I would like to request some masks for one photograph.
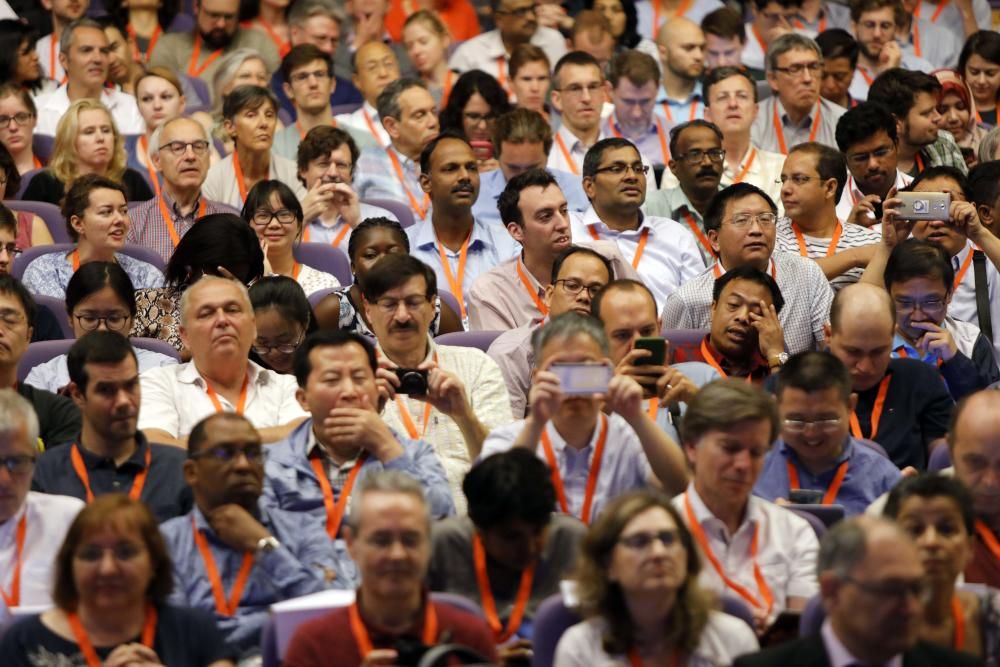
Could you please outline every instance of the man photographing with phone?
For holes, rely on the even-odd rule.
[[[609,500],[626,491],[651,485],[662,486],[669,495],[679,493],[687,483],[686,465],[680,447],[662,431],[643,409],[642,389],[633,378],[623,375],[614,375],[609,356],[608,340],[600,323],[594,318],[569,312],[552,319],[535,333],[532,340],[537,364],[529,394],[529,417],[490,432],[483,445],[483,457],[515,447],[523,447],[533,451],[550,465],[560,510],[588,523],[597,516]],[[610,414],[603,414],[601,407],[605,402]]]

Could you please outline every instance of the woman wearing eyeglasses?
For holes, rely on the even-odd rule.
[[[7,215],[3,216],[4,220],[0,225],[0,242],[5,244],[16,243],[17,253],[35,245],[45,245],[53,243],[52,237],[44,221],[32,212],[23,210],[13,211],[5,207],[4,208],[10,215],[11,223],[7,225]],[[0,201],[7,199],[6,192],[15,193],[20,185],[21,177],[8,150],[0,144]],[[0,263],[0,273],[9,273],[15,252],[8,259],[6,264]]]
[[[508,99],[508,94],[493,76],[480,70],[470,70],[459,77],[440,115],[440,123],[441,131],[454,130],[460,132],[469,140],[478,161],[480,171],[490,171],[498,168],[492,138],[493,127],[495,119],[513,108]]]
[[[115,331],[127,336],[131,330],[136,310],[134,287],[126,272],[119,265],[108,262],[91,262],[82,266],[71,278],[66,289],[66,306],[75,339],[91,331],[98,330]],[[34,367],[25,379],[27,384],[56,393],[64,389],[70,381],[67,365],[67,355],[63,354]],[[155,367],[177,364],[176,358],[141,348],[133,347],[140,372]]]
[[[292,360],[294,353],[305,337],[317,329],[310,304],[300,285],[288,276],[270,276],[260,280],[250,287],[249,294],[254,313],[257,333],[251,352],[251,360],[279,373],[292,374]]]
[[[258,237],[265,255],[265,275],[284,275],[295,280],[307,295],[317,291],[341,286],[336,277],[296,261],[293,250],[301,235],[304,223],[304,213],[299,201],[292,190],[279,180],[265,180],[256,184],[248,194],[241,214],[254,230]]]
[[[34,152],[34,131],[37,121],[37,109],[28,91],[13,82],[0,84],[0,142],[10,153],[19,174],[43,167],[43,162]],[[12,199],[17,192],[17,188],[7,187]]]
[[[559,642],[555,659],[555,667],[587,667],[610,664],[695,666],[732,664],[736,657],[759,649],[753,630],[743,621],[715,610],[709,595],[696,582],[702,565],[691,535],[667,496],[651,490],[627,493],[613,500],[590,527],[580,553],[576,576],[581,607],[587,619],[566,631]]]

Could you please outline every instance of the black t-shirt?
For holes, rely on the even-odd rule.
[[[19,382],[16,389],[19,394],[31,403],[38,418],[40,429],[39,435],[46,448],[72,440],[81,431],[81,417],[78,408],[69,398]]]
[[[212,615],[205,611],[164,605],[159,608],[153,648],[161,663],[167,667],[204,667],[221,660],[232,659],[236,656],[225,644]],[[85,665],[86,661],[81,654],[77,644],[56,634],[44,625],[39,616],[32,616],[15,623],[0,639],[0,655],[4,667],[55,667]],[[94,647],[103,662],[115,647]],[[131,641],[138,642],[142,639],[137,637]]]
[[[47,202],[59,206],[65,194],[65,184],[58,179],[48,170],[44,170],[35,175],[28,184],[21,198],[25,201],[34,201]],[[127,168],[121,180],[126,189],[128,202],[142,202],[153,198],[154,194],[147,181],[142,175],[131,168]]]

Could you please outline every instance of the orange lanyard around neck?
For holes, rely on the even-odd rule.
[[[669,147],[667,141],[667,135],[659,118],[654,117],[654,122],[656,127],[657,137],[660,144],[662,159],[662,164],[667,165],[670,160],[670,156]],[[615,120],[611,119],[609,126],[612,134],[618,138],[624,138]]]
[[[478,588],[482,605],[483,611],[496,643],[504,643],[514,635],[520,627],[530,596],[537,559],[522,571],[519,585],[513,607],[505,628],[498,617],[495,599],[490,586],[486,563],[486,555],[484,546],[477,531],[473,536],[473,557]]]
[[[975,248],[970,248],[966,257],[954,278],[953,285],[953,289],[957,289],[962,282],[972,262]]]
[[[651,40],[656,40],[660,26],[661,6],[660,0],[652,0],[654,14],[652,28]],[[682,0],[681,4],[674,11],[672,15],[673,18],[685,16],[687,12],[690,8],[693,0]]]
[[[753,164],[757,156],[757,152],[756,148],[752,148],[751,152],[747,161],[743,166],[740,172],[734,179],[733,183],[741,183]]]
[[[338,249],[340,244],[350,229],[350,226],[346,223],[342,222],[342,227],[331,243],[329,244]],[[310,225],[307,225],[303,233],[302,242],[307,243],[310,241]]]
[[[148,44],[145,54],[140,51],[138,44],[138,36],[133,26],[129,23],[126,27],[127,35],[132,38],[134,45],[133,52],[133,56],[136,62],[144,63],[148,63],[149,59],[162,32],[162,27],[157,23]]]
[[[556,134],[555,138],[556,142],[566,161],[569,169],[572,174],[578,176],[580,175],[579,169],[576,164],[572,155],[566,146],[561,134]]]
[[[296,120],[295,126],[300,136],[300,140],[305,138],[307,133],[301,123],[301,120]],[[339,127],[335,118],[331,118],[329,126],[334,128]]]
[[[235,412],[240,415],[243,415],[248,392],[249,380],[249,375],[244,379],[237,405],[235,407]],[[224,411],[216,392],[209,382],[205,380],[206,391],[215,409],[216,413],[220,413]]]
[[[834,477],[830,485],[824,495],[821,504],[824,505],[832,505],[836,499],[840,488],[847,474],[849,465],[849,461],[844,461],[838,467]],[[790,461],[786,461],[791,491],[800,489],[800,482],[798,472],[796,466]]]
[[[197,66],[201,51],[202,40],[200,34],[196,34],[194,40],[194,46],[191,58],[187,70],[188,75],[194,77],[200,77],[205,71],[215,60],[219,58],[222,53],[222,49],[218,49],[212,52],[201,66]]]
[[[601,429],[591,462],[586,485],[584,499],[581,511],[580,519],[585,525],[589,525],[591,508],[598,478],[600,473],[601,462],[608,434],[609,424],[607,417],[603,413],[600,415],[601,421]],[[543,430],[541,437],[541,442],[546,460],[551,470],[551,476],[561,510],[564,514],[571,514],[563,483],[559,469],[547,430]]]
[[[772,119],[779,148],[780,153],[787,155],[788,151],[781,122],[778,113],[777,106],[778,102],[777,98],[772,108]],[[816,138],[821,121],[821,104],[817,102],[816,116],[813,121],[808,140],[810,142],[814,142]]]
[[[8,610],[19,606],[20,602],[20,585],[24,544],[26,535],[27,513],[27,508],[25,508],[21,518],[18,522],[15,531],[15,542],[14,565],[12,569],[12,573],[9,594],[3,590],[1,582],[0,584],[0,596]]]
[[[163,195],[157,197],[160,211],[172,243],[172,248],[176,248],[179,243],[180,238],[173,220],[173,217],[170,210],[167,206]],[[204,216],[207,210],[207,206],[205,198],[201,197],[197,213],[195,217],[196,220]]]
[[[253,552],[247,550],[244,554],[241,565],[233,584],[228,601],[227,601],[222,581],[219,574],[207,540],[203,533],[197,527],[193,513],[192,515],[192,529],[195,542],[203,561],[212,590],[216,611],[221,616],[230,617],[234,615],[238,609],[243,590],[253,566],[254,557]]]
[[[547,316],[549,312],[548,308],[545,304],[539,297],[536,291],[532,285],[526,271],[519,257],[516,262],[516,271],[521,282],[532,301],[543,317]]]
[[[996,562],[1000,563],[1000,542],[997,537],[983,520],[977,519],[975,523],[975,530],[979,537],[993,557]]]
[[[650,232],[650,228],[646,227],[641,232],[636,251],[631,262],[633,269],[638,270]],[[588,225],[588,229],[593,239],[596,241],[600,240],[600,236],[595,229],[595,225]]]
[[[961,603],[957,595],[954,595],[951,602],[951,607],[954,625],[953,645],[953,649],[957,651],[962,651],[965,644],[965,621]]]
[[[799,254],[803,257],[808,258],[809,256],[808,248],[802,231],[797,223],[791,221],[791,227],[796,237],[799,250]],[[840,238],[843,230],[843,225],[838,221],[837,225],[828,245],[825,256],[830,257],[836,253]]]
[[[432,407],[430,402],[424,402],[422,429],[419,433],[413,419],[405,402],[397,395],[395,399],[401,420],[411,439],[419,439],[423,437],[428,427],[430,420],[430,414]],[[433,360],[436,365],[438,362],[438,356],[436,350],[433,355]]]
[[[685,492],[684,497],[684,507],[689,527],[693,536],[700,546],[703,554],[716,571],[725,585],[736,593],[754,607],[764,610],[770,615],[774,602],[773,595],[764,577],[757,561],[758,539],[758,525],[755,525],[750,544],[750,555],[754,577],[758,586],[759,597],[754,595],[744,587],[730,578],[713,552],[706,536],[694,513],[689,496]]]
[[[698,104],[697,98],[692,98],[689,107],[688,122],[695,120]],[[670,108],[670,104],[667,100],[660,104],[667,120],[673,122],[673,117]]]
[[[353,486],[368,455],[367,451],[363,451],[356,460],[340,492],[339,498],[335,501],[333,495],[333,491],[322,460],[319,456],[311,458],[311,464],[320,485],[326,514],[326,530],[330,538],[336,540]]]
[[[860,423],[856,410],[851,414],[850,421],[850,427],[852,435],[857,438],[866,438],[875,440],[878,432],[879,424],[883,410],[891,380],[891,375],[887,374],[881,381],[872,410],[870,421],[871,428],[868,436],[864,435],[861,430]]]
[[[150,154],[149,153],[149,143],[148,138],[144,135],[139,136],[139,142],[143,151],[146,155],[146,168],[149,176],[149,180],[154,190],[154,194],[158,198],[162,196],[161,188],[157,173],[153,166]]]
[[[258,17],[256,21],[264,30],[277,49],[280,57],[284,58],[291,49],[290,43],[284,40],[279,36],[270,23],[262,18]]]
[[[72,465],[77,476],[85,489],[87,503],[93,502],[95,496],[90,486],[88,473],[78,445],[75,442],[71,447],[70,453]],[[129,492],[128,497],[133,500],[139,500],[146,481],[147,475],[151,462],[151,445],[147,444],[143,470],[136,474]]]
[[[364,109],[362,109],[362,114],[364,119],[373,138],[380,148],[386,148],[369,113]]]
[[[356,600],[348,609],[350,627],[359,653],[363,661],[375,649],[371,640],[367,629],[361,617]],[[438,640],[438,620],[434,603],[428,599],[425,604],[422,638],[423,646],[433,646]]]
[[[411,208],[420,220],[425,218],[430,205],[429,193],[423,192],[423,199],[419,203],[407,184],[401,163],[393,150],[387,150],[386,152],[391,161],[399,182],[410,203]]]
[[[451,292],[457,299],[460,311],[460,317],[464,321],[466,317],[466,311],[464,301],[464,290],[463,290],[465,270],[469,247],[472,233],[470,229],[469,235],[462,244],[459,255],[459,260],[457,274],[453,273],[449,262],[445,252],[445,247],[443,243],[438,240],[437,244],[439,255],[443,270]]]
[[[102,663],[95,649],[86,632],[78,615],[75,611],[66,612],[67,620],[81,653],[86,661],[89,667],[101,667]],[[145,619],[141,635],[141,643],[148,648],[152,649],[154,644],[157,621],[157,613],[152,604],[146,604]]]
[[[232,154],[234,174],[240,195],[240,204],[243,205],[246,201],[248,190],[245,180],[241,164],[240,164],[238,152],[236,151]]]
[[[707,252],[710,257],[715,257],[716,254],[709,240],[698,224],[689,210],[686,209],[682,211],[685,221],[698,241]]]

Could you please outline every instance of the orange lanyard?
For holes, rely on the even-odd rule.
[[[413,439],[418,439],[423,437],[426,432],[430,419],[431,404],[426,401],[424,409],[422,430],[418,433],[417,428],[406,405],[398,395],[395,398],[401,419],[409,435]]]
[[[695,119],[698,103],[698,99],[692,99],[689,109],[689,115],[688,122],[689,122]],[[663,102],[661,106],[667,119],[672,122],[673,118],[669,102]]]
[[[647,414],[651,420],[655,420],[659,409],[659,398],[650,398],[647,410]]]
[[[693,215],[686,209],[682,212],[686,222],[699,242],[705,249],[710,257],[715,257],[716,253],[712,247],[710,242],[695,220]]]
[[[192,529],[195,542],[205,565],[206,573],[211,585],[217,613],[222,616],[230,617],[236,614],[242,593],[252,568],[254,560],[253,553],[247,550],[244,554],[241,566],[234,582],[227,602],[222,582],[217,569],[206,538],[196,525],[194,516],[192,513]]]
[[[747,161],[739,173],[735,178],[733,182],[738,183],[742,182],[748,171],[752,165],[757,155],[757,152],[755,148],[753,148]]]
[[[511,614],[508,619],[506,629],[502,624],[497,613],[495,600],[490,585],[486,565],[486,556],[484,546],[477,531],[473,536],[473,555],[476,577],[484,614],[494,637],[495,642],[499,644],[505,642],[513,636],[519,628],[524,615],[532,587],[534,573],[537,561],[533,561],[529,566],[522,571],[520,582]]]
[[[555,138],[556,142],[562,153],[568,165],[570,172],[574,175],[579,175],[579,170],[570,152],[567,148],[561,134],[556,134]]]
[[[601,430],[591,463],[585,490],[585,494],[580,519],[585,525],[589,525],[591,507],[600,470],[601,462],[608,434],[609,424],[606,416],[601,413]],[[547,462],[550,467],[552,480],[560,507],[563,513],[570,514],[569,507],[558,466],[547,431],[542,431],[541,442]]]
[[[857,69],[861,74],[867,85],[869,86],[873,83],[874,77],[872,77],[864,66],[858,65]]]
[[[362,113],[370,132],[372,135],[376,143],[382,148],[386,148],[383,143],[379,134],[377,131],[372,119],[366,110],[362,108]]]
[[[917,57],[922,57],[921,45],[920,41],[919,20],[918,16],[919,12],[919,9],[913,14],[912,25],[912,39],[914,48],[914,52]],[[919,7],[919,1],[917,6]]]
[[[660,120],[654,116],[654,120],[656,127],[657,135],[660,145],[664,165],[668,164],[670,159],[669,147],[666,138],[666,134]],[[609,124],[612,134],[619,138],[624,138],[616,123],[613,119]]]
[[[909,358],[909,354],[905,346],[901,345],[893,351],[898,354],[900,358]],[[943,364],[943,360],[939,357],[936,360],[936,365],[940,368]],[[926,363],[930,362],[928,357]]]
[[[891,379],[891,375],[887,374],[880,383],[870,418],[871,424],[870,434],[866,436],[862,434],[859,419],[856,411],[852,412],[850,419],[850,427],[852,435],[857,438],[868,438],[874,440],[877,436],[879,424]]]
[[[766,56],[768,49],[766,43],[755,22],[751,22],[751,26],[752,32],[754,36],[760,47],[761,51],[764,56],[766,61]]]
[[[0,596],[8,610],[18,606],[20,602],[20,582],[22,565],[23,549],[25,540],[26,530],[27,509],[26,507],[24,513],[18,522],[15,533],[15,552],[13,572],[11,577],[10,594],[6,593],[0,584]]]
[[[788,152],[782,125],[779,118],[777,110],[777,99],[772,108],[773,123],[780,152],[787,155]],[[815,141],[821,121],[821,106],[817,102],[817,112],[811,128],[808,141],[813,142]]]
[[[342,223],[342,228],[330,244],[337,249],[351,227],[346,223]],[[309,242],[310,234],[309,226],[307,225],[303,234],[302,242]]]
[[[202,40],[200,34],[195,34],[194,46],[191,58],[188,65],[187,74],[193,77],[199,77],[222,53],[222,49],[218,49],[211,53],[203,64],[199,67],[197,64],[200,56]]]
[[[755,596],[747,589],[730,578],[725,572],[721,564],[711,549],[705,534],[694,513],[689,496],[685,492],[684,497],[684,507],[690,530],[700,546],[705,557],[711,564],[727,587],[734,591],[754,607],[765,610],[769,616],[773,607],[773,595],[764,577],[757,561],[758,537],[758,526],[755,525],[750,544],[750,557],[752,561],[753,571],[760,597]]]
[[[74,249],[70,255],[70,260],[74,273],[80,268],[81,263],[78,249]]]
[[[240,196],[240,205],[244,204],[246,201],[248,189],[246,185],[241,165],[239,159],[238,151],[234,151],[232,155],[235,179],[239,188]]]
[[[805,240],[804,236],[798,224],[793,221],[791,227],[796,237],[800,255],[805,258],[809,257],[808,249]],[[843,229],[842,225],[839,221],[833,235],[830,240],[825,256],[830,257],[836,253],[837,248]]]
[[[1000,542],[988,526],[981,520],[977,519],[975,522],[975,530],[979,537],[997,562],[1000,562]]]
[[[41,160],[35,155],[33,155],[33,162],[34,168],[39,169],[43,167],[43,164]]]
[[[133,56],[136,62],[148,63],[149,59],[162,32],[161,26],[157,24],[149,41],[145,55],[141,52],[138,46],[138,37],[133,27],[130,22],[126,27],[127,34],[133,41]]]
[[[995,108],[995,124],[1000,122],[1000,101],[997,101]],[[978,108],[976,110],[976,122],[982,123],[983,121]]]
[[[646,227],[641,232],[636,251],[631,263],[634,269],[638,269],[650,232],[650,228]],[[594,228],[594,225],[588,225],[588,229],[593,239],[596,241],[600,240],[600,237]]]
[[[75,442],[71,447],[71,462],[77,476],[84,487],[86,492],[86,499],[87,503],[93,502],[95,497],[91,489],[89,482],[89,475],[82,457],[79,451],[78,445]],[[134,479],[130,490],[127,496],[132,500],[139,500],[143,489],[151,462],[151,445],[147,444],[145,456],[144,469],[137,474]]]
[[[311,464],[316,475],[322,492],[326,516],[326,530],[330,538],[336,540],[346,507],[346,506],[357,477],[367,457],[367,451],[363,451],[358,457],[349,473],[338,499],[334,501],[332,488],[322,461],[319,457],[311,458]]]
[[[50,79],[56,80],[56,53],[58,46],[58,41],[53,33],[50,40]]]
[[[526,273],[520,258],[518,258],[516,264],[516,270],[520,280],[532,301],[536,307],[543,316],[547,316],[549,312],[548,307],[541,300],[538,296],[536,291],[533,287]]]
[[[456,297],[460,310],[460,315],[463,320],[466,318],[466,311],[464,303],[463,288],[465,268],[471,236],[471,230],[469,235],[463,243],[459,255],[459,261],[457,275],[453,274],[445,252],[443,243],[438,241],[438,250],[444,273],[452,294]]]
[[[660,26],[660,17],[661,7],[660,0],[652,0],[654,5],[653,11],[654,11],[651,39],[655,40]],[[681,4],[674,12],[672,16],[675,18],[684,16],[690,8],[693,0],[683,0]]]
[[[249,376],[246,376],[244,381],[236,408],[236,414],[243,415],[248,392]],[[215,391],[207,380],[206,383],[206,392],[213,404],[217,413],[220,413],[224,411],[222,406]]]
[[[935,24],[943,10],[948,4],[950,0],[939,0],[937,4],[934,12],[929,20]],[[918,2],[913,12],[913,18],[920,19],[921,5],[922,3]]]
[[[450,97],[450,93],[453,86],[454,71],[449,69],[444,80],[442,90],[442,94],[440,106],[443,108],[447,105],[448,98]]]
[[[827,18],[825,14],[821,16],[817,27],[817,34],[825,31],[827,24]],[[800,30],[804,30],[806,26],[802,21],[796,20],[793,23],[794,27]]]
[[[296,120],[295,126],[300,136],[300,139],[304,139],[307,133],[303,127],[300,120]],[[332,118],[330,122],[330,127],[338,127],[337,122],[335,118]]]
[[[374,648],[368,632],[360,615],[357,602],[354,602],[348,609],[351,631],[360,655],[363,660],[371,653]],[[437,642],[438,622],[435,605],[428,599],[425,604],[425,608],[423,624],[422,643],[426,646],[433,646]]]
[[[643,662],[637,650],[633,647],[628,652],[628,656],[630,667],[643,667]],[[680,667],[680,654],[675,650],[671,655],[669,665],[669,667]]]
[[[497,81],[503,90],[507,90],[507,84],[505,74],[506,56],[499,56],[496,58],[497,74]]]
[[[89,667],[101,667],[102,663],[76,612],[72,611],[66,613],[67,619],[80,650]],[[145,619],[141,635],[141,643],[148,648],[153,649],[157,622],[157,613],[155,607],[147,603],[145,611]]]
[[[424,191],[422,203],[418,203],[406,182],[401,163],[393,150],[387,150],[386,152],[391,161],[400,184],[410,202],[410,206],[420,220],[425,218],[430,205],[429,195]]]
[[[970,249],[958,272],[955,276],[953,284],[953,289],[957,289],[962,282],[972,262],[974,251],[976,249]]]
[[[144,135],[139,136],[139,142],[143,150],[146,154],[146,167],[149,177],[150,183],[153,187],[156,198],[161,196],[161,188],[157,174],[152,164],[151,158],[149,154],[149,145],[148,138]]]
[[[833,504],[837,497],[839,490],[848,471],[849,461],[844,461],[839,465],[836,473],[821,502],[822,505],[829,505]],[[791,490],[798,490],[800,487],[799,475],[796,467],[791,461],[786,461]]]
[[[269,22],[259,17],[255,20],[265,31],[278,50],[279,56],[283,58],[291,49],[290,43],[282,39],[277,33]]]
[[[918,174],[924,170],[924,164],[923,160],[919,152],[914,155],[914,161],[916,169]]]
[[[171,239],[172,247],[176,248],[179,243],[180,238],[175,226],[170,210],[168,208],[162,195],[158,195],[158,203],[163,220]],[[198,207],[196,219],[203,217],[205,215],[207,207],[206,200],[202,197]]]
[[[957,595],[952,597],[951,606],[954,625],[953,648],[957,651],[962,651],[965,643],[965,621],[960,601]]]
[[[722,378],[727,378],[728,374],[723,369],[712,354],[707,344],[707,339],[703,339],[700,346],[700,352],[703,360],[717,371]],[[746,376],[745,380],[748,384],[753,382],[752,377],[752,368],[751,372]]]

